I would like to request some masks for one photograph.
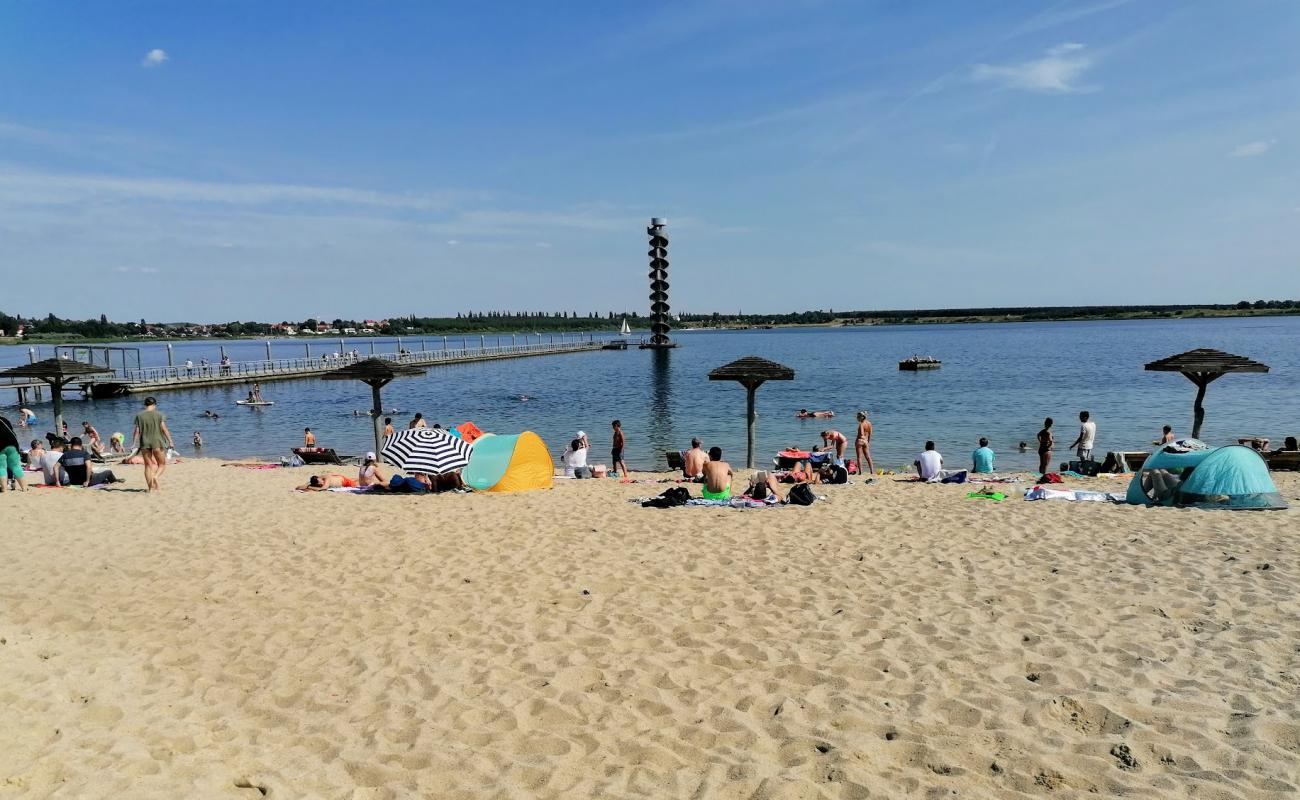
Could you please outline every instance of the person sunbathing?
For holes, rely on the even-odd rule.
[[[746,496],[756,500],[764,501],[773,497],[778,501],[782,500],[778,480],[772,473],[765,471],[758,471],[750,478],[749,487],[746,492]]]
[[[731,482],[733,475],[732,469],[728,463],[722,460],[722,450],[718,447],[714,447],[709,450],[709,462],[705,464],[703,470],[705,485],[702,490],[702,496],[706,499],[729,499],[731,495]]]
[[[695,480],[703,476],[705,466],[709,460],[708,456],[703,450],[699,438],[693,438],[691,442],[691,449],[686,452],[683,457],[683,474],[686,479]]]
[[[320,475],[313,475],[309,480],[308,484],[297,487],[297,491],[324,491],[337,488],[357,488],[357,481],[340,474],[330,473],[324,473]]]

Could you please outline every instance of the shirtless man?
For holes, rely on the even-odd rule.
[[[824,445],[829,446],[833,443],[835,448],[837,462],[842,462],[847,441],[846,437],[841,432],[834,430],[826,430],[821,433],[821,437]]]
[[[323,491],[334,488],[357,488],[357,482],[340,474],[327,473],[319,475],[313,475],[306,485],[297,487],[297,491]]]
[[[683,460],[683,468],[684,476],[688,479],[696,479],[702,477],[704,472],[704,466],[709,462],[709,456],[702,450],[701,441],[697,438],[693,438],[691,442],[692,448],[685,453]]]
[[[726,462],[722,460],[722,450],[718,447],[712,447],[708,453],[709,461],[704,465],[703,470],[705,485],[702,491],[702,496],[706,499],[729,499],[731,495],[731,484],[733,473],[731,466]]]
[[[874,474],[874,467],[870,451],[870,442],[873,430],[872,424],[867,419],[867,412],[863,410],[857,413],[858,426],[855,444],[855,456],[858,462],[858,471],[862,472],[864,463],[866,466],[866,474]]]

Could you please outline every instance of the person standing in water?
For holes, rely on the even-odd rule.
[[[1049,468],[1054,442],[1054,437],[1051,431],[1053,419],[1049,417],[1044,420],[1043,428],[1037,433],[1037,450],[1039,458],[1039,474],[1046,474]]]
[[[160,490],[160,479],[165,470],[167,449],[174,449],[172,437],[167,427],[164,415],[158,410],[155,398],[146,396],[144,410],[135,416],[132,440],[133,448],[137,447],[144,464],[145,479],[147,491],[152,492]]]
[[[613,431],[613,437],[611,454],[612,468],[616,474],[623,477],[627,477],[627,468],[624,458],[624,453],[626,441],[625,436],[622,430],[620,420],[614,420],[611,424]]]
[[[855,457],[858,462],[858,472],[863,473],[865,463],[865,474],[874,474],[874,466],[870,451],[870,442],[873,431],[872,423],[867,420],[867,411],[861,410],[856,415],[858,422],[857,436],[855,442]]]

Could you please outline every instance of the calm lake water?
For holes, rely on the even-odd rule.
[[[505,433],[536,430],[557,456],[577,429],[586,430],[594,446],[593,462],[608,462],[611,419],[621,419],[628,438],[627,462],[634,468],[664,468],[663,450],[684,448],[693,435],[721,448],[734,464],[745,458],[744,391],[737,383],[707,381],[708,370],[745,355],[759,355],[795,368],[795,381],[766,383],[758,392],[758,452],[762,461],[786,445],[817,445],[825,421],[794,419],[799,408],[835,410],[837,418],[829,423],[853,440],[855,410],[867,409],[876,428],[876,467],[895,468],[910,463],[929,437],[952,465],[966,462],[980,435],[989,437],[1001,468],[1031,468],[1034,455],[1017,453],[1017,442],[1032,442],[1044,416],[1055,418],[1060,458],[1077,432],[1077,412],[1087,408],[1098,425],[1097,451],[1148,449],[1164,424],[1189,435],[1194,386],[1178,374],[1143,372],[1145,362],[1197,347],[1211,347],[1251,357],[1272,366],[1270,374],[1227,376],[1209,387],[1204,438],[1215,444],[1233,443],[1238,436],[1263,435],[1280,444],[1283,436],[1300,434],[1300,317],[1249,318],[690,332],[675,334],[682,346],[674,352],[606,351],[432,368],[425,377],[399,380],[384,389],[385,406],[400,409],[394,424],[403,428],[415,410],[447,426],[471,419],[485,430]],[[238,386],[159,393],[158,398],[183,455],[194,453],[189,443],[195,430],[203,434],[205,457],[280,457],[301,443],[302,428],[310,425],[321,443],[352,455],[370,448],[369,421],[350,412],[369,407],[369,389],[364,384],[306,379],[264,384],[263,393],[277,405],[254,410],[233,405],[247,390]],[[140,397],[88,401],[69,393],[64,413],[74,430],[83,418],[92,421],[104,436],[116,430],[128,433]],[[174,343],[175,361],[217,359],[216,342]],[[942,370],[924,373],[899,372],[896,361],[915,352],[943,359]],[[263,359],[264,341],[225,343],[233,360]],[[141,343],[143,366],[167,365],[165,345]],[[0,368],[27,362],[27,347],[0,347]],[[275,357],[301,356],[303,342],[274,341]],[[0,409],[14,420],[16,392],[3,390]],[[313,342],[313,355],[336,350],[337,340]],[[48,399],[35,409],[45,426],[53,424]],[[378,339],[377,352],[395,350],[394,341]],[[370,338],[347,343],[366,355]],[[205,408],[220,413],[218,421],[202,417]],[[419,340],[404,339],[405,347],[419,349]],[[441,347],[441,339],[429,338],[428,348]]]

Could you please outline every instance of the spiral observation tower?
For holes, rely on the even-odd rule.
[[[669,263],[667,258],[668,246],[668,239],[666,231],[666,218],[652,218],[647,229],[650,246],[648,253],[650,261],[649,279],[650,285],[651,336],[649,340],[641,343],[640,349],[668,349],[678,346],[669,337],[670,326],[668,296],[669,284],[667,278]]]

